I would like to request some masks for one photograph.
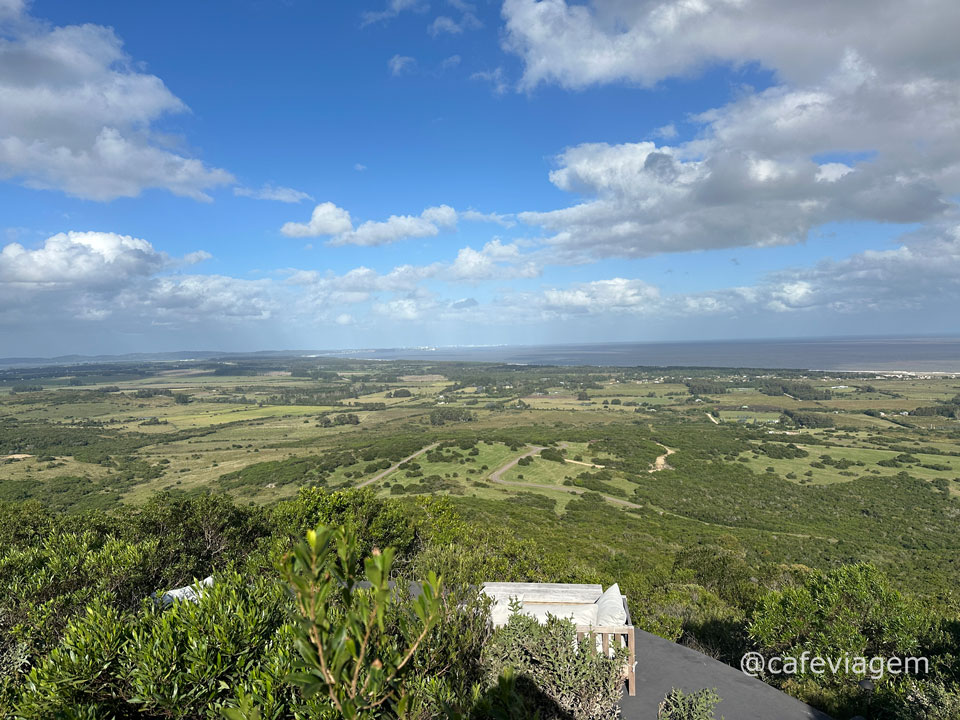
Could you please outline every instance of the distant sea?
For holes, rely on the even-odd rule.
[[[960,372],[960,337],[930,338],[862,338],[853,338],[687,342],[570,344],[565,345],[408,348],[330,352],[322,355],[387,360],[396,359],[562,365],[725,367],[855,371]]]
[[[960,373],[960,336],[954,337],[856,337],[840,338],[690,342],[634,342],[524,346],[463,346],[373,349],[260,351],[247,353],[209,350],[196,350],[92,356],[72,355],[49,358],[26,357],[0,358],[0,368],[120,362],[168,362],[214,360],[220,358],[240,359],[247,357],[264,359],[297,356],[394,360],[399,359],[445,361],[508,363],[515,364],[675,367],[711,367],[851,371]]]

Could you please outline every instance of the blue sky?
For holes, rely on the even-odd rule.
[[[956,332],[960,245],[956,206],[960,183],[960,53],[954,41],[960,10],[947,0],[922,13],[901,0],[837,3],[594,0],[579,4],[556,0],[379,0],[370,3],[246,0],[194,3],[0,1],[0,356],[200,349],[251,350],[509,343],[625,341]]]

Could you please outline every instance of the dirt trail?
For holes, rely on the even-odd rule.
[[[388,475],[398,469],[400,465],[413,459],[437,447],[439,443],[434,443],[427,446],[394,464],[389,468],[385,470],[373,477],[355,486],[358,488],[371,484],[380,480]]]
[[[535,455],[544,449],[544,447],[538,446],[533,446],[531,450],[515,458],[491,473],[488,477],[494,482],[510,485],[532,486],[541,488],[545,487],[542,485],[527,483],[509,483],[501,479],[503,474],[518,464],[521,459]]]
[[[568,459],[564,458],[566,463],[575,464],[581,465],[597,469],[603,469],[605,466],[587,462]]]
[[[516,466],[520,459],[533,456],[545,448],[538,446],[533,446],[531,450],[515,458],[491,473],[488,477],[493,482],[510,487],[519,487],[540,490],[556,490],[579,495],[585,492],[585,489],[567,486],[553,486],[536,483],[516,482],[509,482],[502,479],[502,475],[507,471]],[[622,506],[641,509],[643,506],[624,500],[604,495],[606,501]],[[578,462],[576,464],[588,464]],[[561,446],[566,446],[565,442]]]
[[[533,456],[545,448],[538,446],[533,446],[531,450],[515,458],[488,475],[489,480],[507,487],[559,491],[579,495],[587,491],[582,488],[566,486],[553,486],[535,483],[519,482],[509,482],[502,479],[502,475],[517,464],[521,458]],[[742,531],[742,527],[710,522],[661,509],[649,504],[638,504],[622,499],[606,495],[602,495],[606,501],[612,504],[628,508],[641,509],[648,509],[661,515],[665,515],[711,527],[718,527]],[[786,532],[772,534],[802,538],[806,539],[811,538],[835,542],[834,539],[816,535]],[[661,445],[666,450],[665,454],[657,459],[665,458],[676,451]]]
[[[714,423],[715,424],[720,424],[720,421],[710,413],[706,413],[706,414],[710,421]]]
[[[602,469],[606,466],[586,462],[582,461],[578,461],[565,458],[565,462],[568,463],[581,465],[597,469]],[[567,449],[570,445],[566,442],[560,442],[560,449]]]
[[[664,454],[657,457],[653,463],[653,467],[648,470],[649,473],[665,470],[670,468],[666,461],[668,457],[676,452],[676,450],[668,447],[660,443],[655,443],[665,450]]]

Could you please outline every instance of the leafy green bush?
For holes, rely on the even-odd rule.
[[[8,550],[0,556],[0,687],[16,685],[37,659],[56,645],[65,627],[75,618],[83,614],[88,604],[107,603],[119,607],[133,607],[154,589],[157,546],[154,541],[128,542],[114,538],[103,538],[91,531],[79,533],[54,532],[36,544]]]
[[[899,720],[954,720],[960,716],[960,688],[956,687],[949,688],[941,682],[931,681],[923,681],[908,677],[903,682],[881,686],[878,690],[875,705],[883,710],[883,717],[890,717]]]
[[[834,427],[836,423],[831,416],[822,413],[785,409],[781,417],[781,421],[792,422],[801,427],[812,428],[825,428]]]
[[[321,694],[345,720],[376,717],[385,708],[394,708],[398,715],[403,715],[409,701],[403,691],[402,678],[410,669],[416,652],[440,617],[440,582],[432,573],[417,598],[408,605],[412,612],[399,615],[393,628],[396,632],[394,638],[386,634],[386,616],[392,605],[396,605],[398,592],[391,588],[390,577],[395,552],[392,548],[376,551],[363,560],[364,575],[370,587],[366,591],[358,587],[360,558],[356,536],[342,528],[320,528],[307,532],[307,539],[285,559],[284,574],[293,589],[296,605],[302,619],[296,630],[296,646],[301,658],[299,672],[289,677],[308,697]]]
[[[215,570],[224,569],[230,560],[245,556],[256,547],[259,541],[270,534],[267,513],[260,507],[236,505],[228,496],[203,495],[191,497],[179,497],[164,492],[153,496],[138,512],[132,513],[125,530],[131,538],[155,538],[157,543],[156,575],[160,588],[184,585],[198,577],[205,577]]]
[[[506,625],[496,630],[483,651],[482,660],[488,687],[496,687],[506,670],[517,676],[516,691],[523,699],[526,706],[535,709],[543,720],[570,718],[577,720],[597,720],[614,716],[622,693],[625,652],[621,647],[612,659],[597,652],[592,637],[577,643],[575,625],[568,620],[551,617],[542,626],[536,619],[515,613]]]
[[[476,592],[475,586],[462,585],[447,588],[441,598],[441,620],[432,627],[413,659],[413,666],[404,683],[410,698],[409,712],[413,718],[434,718],[449,717],[452,709],[466,716],[474,711],[477,693],[482,686],[481,652],[490,635],[488,606],[490,602],[487,597]],[[407,602],[403,599],[398,605],[401,615]]]
[[[749,629],[750,637],[768,651],[785,656],[798,657],[806,650],[810,655],[828,658],[852,657],[901,657],[917,653],[932,629],[931,618],[919,603],[905,597],[892,587],[885,575],[870,565],[861,564],[842,567],[831,571],[810,573],[802,584],[769,593],[760,598]]]
[[[794,443],[764,442],[758,448],[760,452],[774,459],[789,459],[806,457],[810,454],[802,449],[797,447]]]
[[[661,702],[658,709],[658,720],[715,720],[714,708],[722,700],[713,689],[704,689],[687,694],[678,689],[674,688]]]
[[[204,590],[197,602],[179,601],[166,610],[148,600],[137,614],[126,614],[97,601],[68,627],[60,644],[28,677],[16,711],[23,717],[75,716],[64,714],[86,711],[90,717],[106,717],[193,718],[214,715],[220,707],[237,703],[237,698],[254,693],[261,699],[273,698],[263,717],[273,717],[272,710],[298,704],[296,691],[281,682],[291,667],[292,636],[287,613],[289,602],[281,584],[275,580],[253,580],[235,573],[218,577],[215,586]],[[264,692],[264,674],[270,676],[271,692]]]
[[[430,414],[429,418],[431,425],[437,426],[446,424],[448,422],[470,422],[476,419],[476,415],[468,410],[452,407],[446,407],[433,410]]]
[[[612,479],[612,474],[605,470],[601,470],[595,473],[585,472],[580,474],[574,479],[573,484],[578,487],[582,487],[603,494],[626,497],[626,491],[619,487],[608,482]]]

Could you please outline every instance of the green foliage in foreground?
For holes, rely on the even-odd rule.
[[[591,636],[577,643],[575,627],[570,623],[551,616],[543,626],[533,618],[515,613],[503,628],[495,634],[484,650],[484,662],[488,683],[492,685],[506,671],[508,677],[523,678],[514,686],[527,712],[546,720],[561,720],[572,717],[593,720],[615,717],[623,686],[623,673],[626,656],[626,648],[617,648],[612,657],[605,657],[594,648],[595,638]]]
[[[313,550],[288,566],[288,577],[307,580],[306,604],[330,574],[333,589],[321,635],[353,639],[344,667],[368,673],[379,658],[383,668],[398,667],[424,627],[428,630],[394,680],[380,687],[395,700],[406,697],[407,718],[523,717],[561,711],[585,718],[610,700],[608,680],[620,672],[566,643],[573,628],[563,622],[540,626],[521,618],[491,634],[484,605],[472,587],[483,581],[622,582],[636,623],[735,663],[746,650],[785,654],[793,648],[837,652],[922,655],[932,658],[927,676],[880,679],[870,711],[896,720],[941,720],[932,709],[956,703],[960,651],[955,612],[897,589],[877,568],[859,565],[824,571],[762,559],[742,540],[694,522],[666,518],[653,511],[618,512],[593,491],[570,500],[561,516],[535,503],[481,502],[432,497],[383,499],[368,489],[336,492],[304,487],[296,498],[269,508],[238,505],[225,497],[158,497],[142,507],[111,512],[58,514],[31,502],[0,505],[0,717],[212,718],[232,709],[247,718],[338,717],[327,690],[309,696],[287,680],[302,667],[305,627],[280,572],[282,558],[316,525],[350,529],[345,551],[334,541],[311,577],[300,570],[313,566]],[[406,592],[391,593],[371,625],[355,623],[375,606],[376,591],[343,589],[367,571],[363,557],[374,562],[372,584],[382,589],[387,573],[400,589],[435,572],[445,580],[436,622],[423,624]],[[794,678],[782,688],[843,718],[868,710],[855,676]],[[150,596],[212,573],[216,581],[197,601],[160,609]],[[772,554],[797,544],[797,539],[764,542]],[[361,662],[357,651],[369,626],[371,650]],[[678,550],[664,554],[664,539]]]
[[[165,610],[147,599],[136,611],[122,612],[103,602],[96,603],[69,624],[58,646],[28,674],[15,707],[15,717],[32,718],[67,716],[99,718],[103,717],[190,718],[209,717],[212,709],[227,706],[250,694],[271,701],[268,711],[289,706],[296,694],[281,681],[290,666],[292,633],[286,622],[287,597],[278,583],[230,574],[218,577],[215,586],[204,591],[198,603],[182,601]]]
[[[242,563],[243,569],[219,572],[212,587],[199,586],[196,601],[177,600],[168,608],[148,596],[127,607],[104,590],[82,608],[60,607],[61,626],[50,651],[23,658],[26,666],[4,676],[0,706],[3,715],[16,718],[217,718],[252,720],[291,718],[484,718],[502,716],[515,718],[558,717],[591,720],[609,716],[619,697],[622,658],[603,658],[583,644],[574,649],[575,626],[555,619],[543,627],[528,618],[517,618],[491,637],[485,608],[476,591],[441,594],[439,581],[432,575],[415,598],[389,581],[395,550],[389,547],[362,558],[356,530],[342,527],[315,530],[281,562],[292,593],[274,572],[257,572],[258,561]],[[427,502],[419,527],[442,543],[454,518]],[[90,558],[102,570],[112,557]],[[361,569],[370,587],[359,584]]]
[[[306,696],[325,695],[333,709],[348,720],[376,716],[379,711],[392,708],[397,715],[404,715],[410,699],[404,694],[402,679],[411,670],[413,656],[441,615],[440,583],[433,573],[410,604],[414,613],[399,613],[395,620],[396,642],[386,641],[386,617],[391,605],[397,605],[396,592],[389,585],[395,549],[375,550],[362,562],[369,590],[359,589],[357,568],[360,563],[356,537],[342,527],[308,530],[306,542],[297,546],[284,562],[284,576],[293,589],[297,610],[303,619],[296,629],[295,644],[302,660],[299,669],[289,680],[303,689]]]

